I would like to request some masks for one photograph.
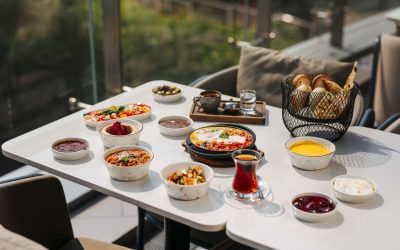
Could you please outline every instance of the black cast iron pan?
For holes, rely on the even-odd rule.
[[[228,154],[230,158],[230,154],[234,151],[222,151],[210,150],[199,147],[194,144],[190,141],[190,135],[200,129],[202,129],[208,127],[228,127],[240,129],[249,132],[253,139],[252,143],[248,146],[241,149],[251,149],[255,148],[256,137],[255,133],[251,129],[247,127],[242,125],[232,124],[214,124],[216,125],[212,125],[199,128],[195,130],[190,134],[189,135],[186,140],[187,149],[197,154],[210,155],[215,155],[227,157]]]

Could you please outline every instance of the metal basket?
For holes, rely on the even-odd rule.
[[[332,141],[338,140],[347,130],[351,122],[353,114],[355,100],[360,88],[355,82],[353,88],[336,93],[327,92],[323,93],[313,92],[311,93],[294,88],[292,85],[293,74],[283,80],[281,84],[282,92],[282,112],[283,122],[293,137],[304,136],[314,136],[323,138]],[[337,83],[343,87],[344,79],[339,80],[342,80]]]

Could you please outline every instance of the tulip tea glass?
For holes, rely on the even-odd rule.
[[[232,153],[232,157],[235,163],[236,172],[232,184],[231,196],[236,199],[251,201],[254,200],[258,200],[264,195],[259,193],[261,191],[259,186],[257,177],[256,172],[257,167],[262,156],[262,154],[258,151],[246,149],[241,149],[243,150],[238,150]]]

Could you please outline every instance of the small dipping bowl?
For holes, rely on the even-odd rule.
[[[188,117],[182,116],[167,116],[159,119],[157,123],[160,133],[165,135],[172,136],[180,136],[185,135],[191,132],[193,127],[193,120]],[[174,121],[175,120],[183,120],[188,122],[188,126],[184,127],[173,127],[174,125],[172,121]],[[171,121],[171,126],[170,127],[166,127],[166,125],[159,124],[162,122],[166,122],[167,121]]]
[[[106,150],[103,156],[104,165],[105,164],[109,173],[110,177],[117,180],[126,181],[131,181],[141,179],[149,173],[150,164],[154,157],[154,154],[148,149],[144,147],[138,146],[119,146]],[[150,160],[145,163],[133,166],[118,166],[107,162],[106,157],[111,154],[120,151],[124,150],[143,150],[150,154]]]
[[[301,169],[308,170],[317,170],[322,169],[328,166],[335,152],[335,145],[331,142],[327,140],[321,138],[308,136],[302,137],[296,137],[288,140],[285,144],[289,157],[291,164],[296,167]],[[316,156],[308,156],[296,153],[290,150],[291,147],[296,144],[300,144],[302,142],[311,142],[322,145],[327,148],[331,152],[328,154]]]
[[[112,120],[104,122],[98,125],[96,129],[104,145],[105,146],[109,148],[125,145],[137,145],[141,134],[141,132],[143,129],[143,125],[139,122],[134,120],[128,119],[119,119],[118,122],[128,124],[135,128],[136,132],[130,133],[132,134],[122,135],[114,135],[110,134],[102,133],[103,128],[104,128],[113,124],[118,121]]]
[[[179,87],[180,92],[175,94],[163,95],[155,93],[152,90],[152,95],[154,100],[159,102],[163,102],[166,103],[179,101],[182,97],[182,91]],[[175,86],[167,86],[170,87],[174,87],[178,88]],[[159,86],[155,88],[158,88],[163,86]]]
[[[211,167],[201,163],[195,162],[177,162],[179,163],[174,163],[166,166],[162,169],[160,174],[169,196],[181,200],[194,200],[200,198],[208,194],[209,185],[214,176],[214,172]],[[181,185],[171,182],[167,181],[168,176],[169,176],[177,170],[182,170],[188,168],[192,166],[198,166],[202,168],[204,173],[205,181],[206,182],[198,184],[192,185]]]
[[[369,179],[364,177],[351,175],[341,175],[332,179],[331,186],[335,195],[337,199],[350,203],[365,203],[369,202],[376,196],[377,192],[377,187],[376,183]],[[367,187],[372,187],[372,192],[368,192],[362,195],[362,188],[368,188],[364,185],[371,185]],[[342,179],[344,185],[339,186],[334,183],[341,179]],[[361,184],[362,181],[365,184]],[[355,194],[359,192],[361,194]]]
[[[89,144],[87,140],[81,138],[73,137],[66,137],[68,138],[64,138],[57,140],[51,144],[51,150],[53,153],[54,157],[60,160],[77,160],[83,158],[87,156],[89,152]],[[66,146],[66,151],[61,151],[56,149],[56,146],[67,142],[79,142],[82,146],[86,145],[85,147],[79,150],[76,150],[76,147],[70,147]]]
[[[222,108],[225,110],[223,111],[232,115],[235,115],[240,113],[240,103],[232,100],[226,102],[224,102],[222,106]]]
[[[309,222],[321,222],[329,220],[337,213],[337,202],[328,196],[323,194],[310,192],[311,193],[301,193],[294,196],[290,199],[290,205],[295,216],[296,217],[301,220]],[[293,203],[297,198],[302,197],[306,197],[304,196],[309,196],[320,197],[324,198],[329,201],[329,203],[333,205],[334,207],[332,211],[326,212],[317,213],[309,212],[304,211],[296,207]]]

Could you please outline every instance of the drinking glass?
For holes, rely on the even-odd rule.
[[[241,149],[243,150],[238,150],[232,153],[232,157],[235,163],[236,171],[235,176],[232,183],[232,190],[231,195],[237,199],[250,200],[257,200],[260,198],[258,182],[256,172],[257,167],[262,156],[262,155],[259,151],[247,149]]]
[[[241,90],[240,95],[240,108],[242,113],[248,114],[255,113],[256,97],[256,90],[246,89],[245,90]]]

